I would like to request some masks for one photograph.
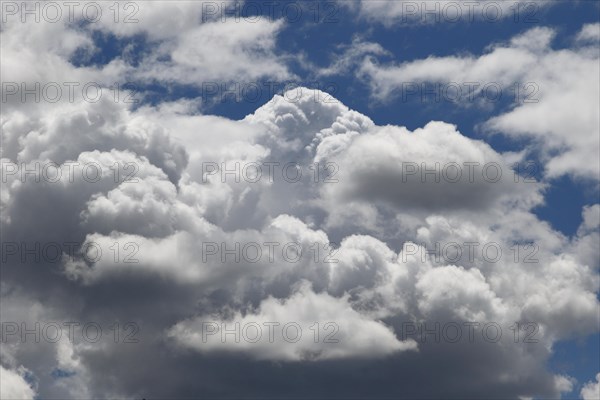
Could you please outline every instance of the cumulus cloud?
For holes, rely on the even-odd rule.
[[[581,397],[585,400],[591,400],[600,398],[600,374],[597,374],[595,383],[594,381],[587,382],[581,391]]]
[[[600,23],[595,23],[591,24],[585,24],[577,35],[576,40],[580,42],[596,42],[600,41]]]
[[[7,12],[2,24],[3,40],[0,48],[4,56],[1,70],[3,77],[3,109],[17,108],[30,113],[54,103],[93,102],[102,97],[116,98],[120,96],[119,102],[138,102],[145,95],[144,88],[157,82],[167,86],[175,84],[197,86],[209,83],[220,85],[224,82],[254,82],[260,79],[275,79],[279,81],[295,78],[286,65],[287,55],[276,48],[277,38],[285,26],[284,20],[273,20],[266,17],[255,20],[228,18],[223,21],[220,17],[236,2],[230,1],[219,2],[196,1],[169,3],[165,2],[133,3],[111,8],[110,4],[86,2],[72,6],[56,3],[58,19],[37,21],[33,14],[21,22],[21,3],[7,6]],[[103,51],[97,39],[103,35],[116,43],[117,52],[103,62],[93,61],[94,57]],[[136,41],[147,45],[143,52],[133,47]],[[38,15],[46,7],[38,3],[27,7],[37,8]],[[177,21],[177,28],[173,27],[172,21]]]
[[[2,397],[86,398],[99,397],[191,397],[201,391],[210,397],[277,397],[285,389],[301,396],[481,397],[492,392],[504,397],[556,397],[572,388],[572,377],[552,374],[546,366],[555,342],[598,332],[598,203],[585,206],[578,234],[568,238],[537,217],[531,210],[543,202],[544,183],[519,179],[509,165],[510,156],[460,133],[463,128],[435,120],[413,131],[401,126],[382,126],[322,91],[302,87],[279,94],[241,120],[198,113],[194,102],[131,105],[111,100],[30,104],[8,102],[2,116],[2,185],[0,200],[3,253],[1,294],[4,320],[30,329],[37,323],[95,322],[106,333],[96,342],[22,340],[17,331],[2,343]],[[195,1],[170,7],[154,2],[139,9],[145,16],[143,24],[97,26],[119,38],[142,34],[159,45],[133,71],[125,59],[100,67],[77,67],[67,59],[84,46],[92,46],[89,28],[55,25],[57,37],[43,24],[33,27],[21,47],[16,37],[28,31],[18,24],[4,25],[2,47],[16,63],[6,66],[7,76],[29,82],[73,74],[74,79],[121,78],[134,71],[145,79],[194,84],[205,75],[225,80],[238,76],[249,78],[289,76],[273,37],[284,28],[280,21],[233,25],[212,20],[198,25],[203,6]],[[529,68],[542,68],[557,51],[550,49],[551,30],[534,30],[490,51],[497,62],[493,72],[511,81],[527,74],[510,55]],[[417,79],[438,79],[443,68],[455,73],[484,70],[479,77],[488,77],[483,56],[423,61],[419,66],[393,66]],[[437,324],[456,324],[465,328],[461,341],[433,340],[422,329],[406,330],[406,323],[430,329]],[[268,342],[268,322],[297,324],[303,331],[298,341],[286,340],[276,327],[276,342]],[[378,45],[363,45],[323,75],[345,70],[364,54],[384,54]],[[510,326],[535,323],[534,342],[515,341]],[[38,51],[49,67],[22,71],[17,67]],[[231,340],[235,334],[221,335],[239,322],[241,335],[254,337],[256,324],[263,330],[260,340]],[[584,47],[565,51],[588,67],[595,60]],[[480,327],[493,322],[504,331],[497,341],[489,341]],[[256,181],[244,174],[249,163],[262,167],[263,178]],[[56,259],[35,256],[51,242],[59,247]],[[162,18],[182,19],[176,30]],[[471,341],[466,326],[476,330]],[[275,169],[269,178],[267,164]]]
[[[2,375],[2,381],[0,385],[0,398],[5,399],[25,400],[34,398],[36,394],[32,387],[27,382],[23,377],[22,374],[17,371],[7,369],[3,366],[0,366],[0,370]]]
[[[177,38],[177,43],[171,47],[165,46],[165,52],[157,52],[146,64],[139,67],[136,73],[142,79],[174,80],[181,83],[196,84],[202,82],[220,82],[233,80],[245,82],[253,82],[260,78],[273,78],[281,80],[293,77],[284,63],[274,52],[276,38],[283,25],[283,21],[270,21],[263,19],[255,22],[245,22],[227,23],[215,22],[206,24],[192,30]],[[156,60],[169,55],[170,63],[162,63]]]
[[[257,361],[334,362],[343,358],[368,363],[370,358],[410,359],[426,367],[437,344],[400,336],[403,320],[415,323],[493,321],[506,329],[516,321],[539,323],[538,339],[545,345],[529,349],[514,345],[501,357],[515,358],[536,377],[536,389],[503,386],[505,393],[552,393],[567,389],[542,368],[554,340],[594,332],[598,282],[596,266],[591,264],[598,204],[586,208],[578,237],[569,240],[535,217],[530,209],[541,201],[540,184],[516,182],[502,156],[482,142],[466,138],[454,126],[435,121],[413,133],[402,127],[382,127],[323,92],[304,88],[279,95],[242,121],[182,113],[178,107],[109,107],[111,118],[102,117],[97,129],[87,121],[87,132],[106,147],[92,145],[81,134],[70,140],[73,122],[82,117],[69,110],[36,122],[46,134],[21,136],[16,128],[8,132],[20,138],[4,155],[7,163],[57,160],[60,165],[77,160],[72,180],[67,173],[57,182],[20,181],[18,173],[5,174],[9,181],[2,195],[3,231],[12,242],[26,237],[27,243],[76,241],[80,250],[41,270],[33,259],[13,258],[2,274],[12,284],[44,293],[54,287],[73,287],[80,297],[81,307],[66,308],[60,319],[93,317],[106,321],[105,308],[117,300],[101,293],[116,284],[141,299],[121,311],[121,319],[131,318],[133,311],[147,336],[140,346],[126,349],[133,354],[161,341],[175,349],[174,360],[193,349],[211,357],[224,352],[230,357],[245,355]],[[307,175],[295,184],[278,178],[258,183],[206,173],[203,162],[293,161],[305,171],[316,162],[334,162],[340,170],[335,183]],[[298,343],[256,343],[213,340],[202,344],[203,322],[246,325],[285,318],[307,331]],[[62,370],[76,373],[58,381],[91,393],[102,393],[103,382],[93,372],[106,361],[93,349],[60,345],[47,356]],[[403,171],[401,163],[496,163],[507,177],[490,183],[479,176],[452,185]],[[338,324],[340,343],[315,342],[308,332],[314,322]],[[435,244],[479,242],[473,258],[448,259]],[[516,242],[538,243],[535,268],[527,268],[523,258],[514,261],[511,250]],[[236,243],[241,247],[251,242],[263,247],[262,259],[251,261],[222,253],[222,249],[235,249]],[[114,162],[135,164],[135,181],[114,177]],[[209,132],[217,125],[225,136],[198,145],[195,132]],[[103,172],[94,183],[85,178],[81,167],[95,162]],[[506,256],[494,261],[480,251],[483,243],[493,243]],[[280,249],[287,243],[297,244],[299,255],[293,262]],[[135,381],[123,381],[116,392],[137,393]],[[152,299],[143,287],[154,286],[162,296]],[[41,145],[51,135],[65,146]],[[270,258],[263,243],[280,244]],[[102,350],[115,355],[119,348],[105,342]],[[62,199],[68,206],[58,208],[47,198]],[[496,368],[485,379],[496,385]],[[36,279],[22,281],[36,267]],[[51,128],[56,119],[64,129]],[[485,352],[501,351],[487,345]],[[510,335],[501,343],[510,344]],[[434,199],[446,195],[442,203]]]
[[[204,352],[208,352],[220,350],[246,352],[258,359],[291,361],[312,360],[322,360],[355,357],[378,357],[396,352],[416,349],[416,343],[411,340],[404,342],[399,341],[391,330],[379,321],[374,321],[353,310],[346,298],[338,298],[322,293],[314,293],[309,284],[304,283],[289,298],[282,301],[270,297],[262,301],[257,311],[243,316],[236,312],[230,320],[213,319],[209,316],[199,317],[181,322],[171,328],[169,335],[182,345]],[[243,335],[245,340],[228,341],[223,338],[232,333]],[[321,329],[325,329],[328,334],[322,337]],[[273,342],[280,342],[275,347]]]
[[[537,27],[511,39],[508,43],[492,45],[488,52],[478,56],[471,55],[438,57],[433,56],[396,65],[377,64],[372,58],[365,59],[358,73],[370,82],[374,96],[384,99],[394,95],[408,83],[414,84],[429,83],[462,85],[468,83],[476,84],[473,94],[477,95],[489,82],[498,85],[505,94],[514,84],[522,88],[520,96],[515,96],[511,109],[486,121],[481,128],[485,132],[496,132],[515,138],[530,138],[543,149],[547,176],[553,178],[566,174],[592,179],[597,179],[598,164],[594,162],[600,148],[600,123],[597,112],[600,107],[597,90],[600,64],[597,51],[593,50],[593,43],[570,49],[553,49],[551,45],[556,32],[551,28]],[[587,24],[578,35],[586,36],[595,28]],[[461,96],[458,101],[465,101],[469,96]]]
[[[317,150],[316,160],[334,160],[340,168],[341,183],[331,187],[332,195],[353,199],[358,198],[372,203],[374,199],[385,200],[395,208],[428,210],[459,209],[466,208],[473,210],[487,207],[496,201],[502,202],[502,196],[509,195],[513,201],[532,188],[515,184],[514,175],[505,161],[484,142],[471,140],[460,134],[454,126],[439,122],[432,122],[412,133],[404,128],[391,126],[375,129],[365,135],[339,134],[324,138]],[[525,202],[529,195],[524,195]]]

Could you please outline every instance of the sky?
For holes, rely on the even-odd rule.
[[[258,399],[397,398],[452,399],[600,399],[600,2],[588,0],[422,1],[396,0],[234,1],[153,1],[0,2],[1,142],[0,399]]]

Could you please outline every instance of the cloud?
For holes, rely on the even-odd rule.
[[[348,7],[358,13],[360,17],[364,18],[372,22],[382,23],[388,27],[402,24],[463,23],[477,21],[498,22],[516,15],[527,18],[529,22],[535,21],[535,14],[543,7],[548,6],[551,2],[542,0],[530,1],[516,0],[500,1],[484,0],[476,2],[463,1],[443,0],[428,4],[427,3],[407,0],[392,1],[382,0],[361,0],[357,2],[339,1],[341,5]]]
[[[2,381],[0,385],[0,398],[5,399],[14,399],[16,400],[21,399],[25,400],[34,398],[36,394],[32,387],[27,382],[19,372],[5,368],[4,366],[0,366],[0,370],[2,375]]]
[[[2,197],[3,239],[32,247],[37,243],[77,242],[76,251],[53,263],[13,254],[3,267],[4,301],[15,289],[37,294],[17,302],[26,308],[38,297],[47,299],[39,314],[56,313],[55,320],[97,321],[103,326],[134,319],[144,339],[134,345],[104,341],[99,345],[48,347],[43,365],[30,363],[37,345],[23,342],[14,357],[37,377],[58,368],[58,381],[39,380],[39,393],[65,393],[67,387],[94,395],[104,394],[109,381],[117,394],[138,395],[149,388],[160,394],[171,393],[190,372],[208,368],[204,361],[216,359],[265,363],[265,380],[274,367],[269,362],[292,361],[290,365],[334,363],[360,369],[375,361],[412,365],[411,375],[430,368],[433,363],[461,360],[460,376],[469,376],[477,364],[467,354],[484,354],[498,361],[481,376],[486,392],[490,384],[509,397],[534,393],[552,395],[564,389],[545,368],[553,341],[595,332],[598,282],[597,267],[590,264],[597,204],[586,209],[578,237],[566,238],[535,217],[530,209],[541,201],[541,185],[514,180],[503,156],[484,143],[463,136],[454,126],[435,121],[413,132],[398,126],[382,127],[323,92],[302,88],[277,96],[241,121],[183,112],[180,107],[129,107],[99,103],[93,108],[99,116],[91,117],[91,105],[70,106],[33,120],[34,132],[18,124],[20,110],[7,115],[7,135],[13,142],[3,155],[6,162],[28,166],[54,159],[61,165],[76,160],[72,179],[65,173],[58,182],[21,180],[18,173],[7,175]],[[472,320],[498,323],[506,332],[515,321],[538,323],[537,346],[524,346],[505,333],[500,345],[464,342],[456,347],[403,336],[403,324],[467,323]],[[245,324],[274,320],[298,323],[307,334],[297,343],[202,342],[202,322]],[[506,177],[494,183],[478,178],[451,184],[411,176],[403,183],[401,163],[425,162],[497,162]],[[279,169],[271,180],[255,182],[203,171],[204,162],[266,162],[294,163],[306,173],[296,184],[283,180]],[[131,372],[142,357],[147,365],[162,365],[173,372],[162,389]],[[340,343],[314,343],[309,327],[315,322],[334,322],[339,328]],[[435,244],[478,242],[473,258],[450,259]],[[333,161],[339,167],[337,183],[315,180],[308,166]],[[532,242],[538,245],[534,269],[521,257],[514,261],[514,244]],[[252,242],[262,249],[262,259],[250,262],[243,254],[223,256],[223,249],[241,248]],[[127,181],[125,171],[115,180],[114,164],[135,164],[135,182]],[[485,243],[492,243],[505,255],[495,262],[481,252]],[[95,183],[86,178],[82,171],[95,162],[102,172]],[[116,359],[122,362],[111,377],[94,373]],[[293,261],[281,249],[290,242],[299,245],[300,255]],[[421,396],[436,394],[424,385],[411,385],[409,392]],[[151,353],[159,347],[169,354],[169,360],[157,364]],[[279,243],[271,259],[264,243]],[[515,371],[510,379],[498,378],[509,369]],[[8,317],[20,321],[21,307]],[[444,203],[434,199],[454,192]],[[517,384],[526,373],[529,385]]]
[[[283,58],[275,54],[276,37],[283,28],[283,21],[274,21],[260,19],[254,22],[248,21],[210,22],[182,33],[172,43],[168,42],[158,47],[133,73],[133,78],[145,81],[152,80],[177,82],[183,84],[195,85],[220,84],[230,81],[243,82],[254,82],[259,79],[272,78],[280,81],[294,77],[286,66]],[[162,62],[165,58],[170,61]]]
[[[411,340],[404,342],[399,341],[391,330],[380,322],[369,319],[353,310],[346,298],[336,298],[324,293],[314,293],[308,283],[304,283],[289,298],[282,301],[271,297],[262,301],[257,311],[243,315],[236,312],[230,320],[216,319],[206,316],[180,322],[169,331],[169,335],[179,344],[202,352],[225,351],[235,351],[249,354],[258,360],[311,361],[359,357],[376,358],[397,352],[416,349],[416,343]],[[227,340],[228,331],[237,331],[244,335],[244,340]],[[329,333],[325,337],[320,337],[323,333],[319,324]],[[274,322],[281,327],[269,324]]]
[[[374,96],[383,99],[397,95],[399,90],[406,90],[406,84],[434,83],[447,85],[455,84],[460,86],[469,83],[476,85],[472,94],[476,95],[489,83],[496,85],[506,94],[515,84],[527,91],[515,97],[509,110],[491,118],[482,125],[481,130],[487,133],[500,133],[512,138],[529,138],[535,143],[529,150],[542,149],[547,178],[554,178],[567,174],[582,178],[597,179],[598,164],[593,161],[600,150],[600,122],[596,111],[600,106],[597,90],[600,64],[597,51],[586,45],[569,49],[552,49],[551,44],[556,31],[549,28],[537,27],[511,39],[509,43],[492,45],[488,52],[478,56],[471,55],[438,57],[433,56],[396,65],[381,65],[368,58],[364,60],[359,74],[369,81]],[[579,35],[586,35],[592,28],[586,25]],[[462,95],[458,102],[465,102],[470,97]]]
[[[600,398],[600,374],[596,374],[596,382],[593,381],[587,382],[581,391],[581,397],[585,400],[591,400],[595,399]]]
[[[15,108],[30,114],[49,107],[53,108],[63,103],[94,102],[99,98],[119,98],[119,102],[139,102],[150,93],[145,90],[153,85],[168,89],[175,85],[188,85],[202,87],[203,83],[220,85],[225,82],[255,82],[262,79],[287,80],[295,78],[287,66],[288,55],[279,51],[276,45],[278,35],[285,27],[284,21],[261,18],[255,20],[228,18],[222,21],[218,16],[234,3],[229,1],[220,2],[198,1],[174,4],[158,1],[146,3],[133,3],[110,9],[111,5],[91,2],[73,5],[55,3],[47,8],[56,8],[61,17],[53,22],[44,17],[38,24],[33,14],[22,22],[20,4],[14,14],[7,11],[6,20],[2,22],[3,41],[0,48],[4,59],[1,69],[3,80],[3,109],[8,110]],[[114,42],[115,54],[103,54],[102,43],[99,37]],[[177,28],[173,27],[172,21],[178,21]]]
[[[577,35],[576,40],[579,42],[596,42],[600,41],[600,23],[595,23],[591,24],[585,24]]]
[[[468,209],[473,211],[491,206],[495,201],[502,202],[505,194],[513,201],[523,193],[523,201],[534,203],[540,199],[529,198],[531,187],[515,184],[514,174],[504,160],[485,143],[468,139],[457,131],[455,126],[440,122],[431,122],[424,127],[413,132],[394,126],[378,127],[363,135],[349,133],[333,135],[326,138],[318,145],[316,159],[334,162],[340,167],[340,183],[327,187],[329,195],[340,201],[341,197],[360,200],[370,204],[380,200],[397,209],[436,210],[447,210]]]
[[[277,397],[283,390],[302,396],[481,397],[492,392],[507,398],[522,396],[557,396],[571,388],[570,377],[552,374],[546,367],[555,342],[597,332],[598,286],[598,204],[583,208],[583,222],[574,238],[567,238],[536,217],[532,209],[543,202],[544,184],[516,179],[508,161],[512,155],[499,153],[482,141],[468,138],[454,125],[435,120],[411,132],[404,126],[382,126],[322,91],[302,87],[279,94],[241,120],[201,114],[196,101],[132,105],[106,97],[94,103],[73,99],[50,103],[21,102],[17,92],[2,113],[2,184],[0,201],[3,242],[17,247],[3,248],[2,287],[3,320],[31,327],[36,323],[95,322],[105,333],[98,342],[23,340],[17,333],[2,343],[2,391],[22,390],[9,396],[61,398],[124,397],[191,397],[201,391],[210,397]],[[242,22],[202,21],[203,3],[170,4],[155,2],[139,5],[138,24],[112,24],[108,18],[95,25],[2,24],[3,78],[16,81],[97,81],[103,87],[130,79],[197,86],[205,80],[289,78],[291,74],[276,41],[285,27],[282,21]],[[497,75],[509,82],[529,76],[527,69],[548,68],[554,56],[570,69],[587,73],[596,60],[585,44],[574,50],[551,50],[552,30],[537,28],[481,56],[438,58],[386,68],[365,60],[362,72],[388,80],[399,71],[416,80],[444,79],[444,71],[461,76],[465,70],[482,79]],[[217,332],[203,343],[203,321],[221,326],[295,322],[304,330],[298,342],[223,341]],[[497,342],[487,342],[479,329],[472,342],[466,333],[459,343],[407,335],[405,323],[430,329],[437,324],[496,323],[505,332]],[[106,64],[82,66],[73,57],[96,54],[95,31],[107,34],[118,43],[141,35],[149,46],[135,63],[126,49]],[[343,73],[367,55],[387,55],[381,46],[356,39],[323,75]],[[249,163],[265,166],[276,162],[273,179],[251,180],[241,174]],[[515,342],[511,325],[535,322],[537,343]],[[465,163],[493,164],[486,177],[477,168],[472,180]],[[59,258],[36,257],[51,244],[59,246]],[[481,250],[487,243],[503,254],[497,261]],[[248,260],[248,243],[262,251],[260,260]],[[462,245],[463,257],[452,258],[443,249]],[[50,164],[62,173],[56,180],[42,174]],[[297,183],[281,172],[288,163],[299,176]],[[468,256],[464,243],[478,243],[472,257]],[[332,328],[339,342],[324,342]],[[319,322],[319,340],[314,341],[314,322]],[[299,252],[293,261],[283,247]],[[137,342],[123,342],[124,336],[133,335]],[[266,244],[276,244],[272,257]],[[456,164],[463,170],[456,182]]]
[[[316,75],[321,76],[343,75],[349,73],[351,69],[357,64],[361,62],[366,55],[379,55],[377,56],[389,55],[389,53],[379,44],[367,41],[357,35],[352,40],[351,44],[339,46],[342,51],[341,53],[335,55],[333,62],[330,66],[323,68],[319,68],[313,65],[306,65],[312,70],[316,70]]]

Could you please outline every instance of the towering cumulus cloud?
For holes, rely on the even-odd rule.
[[[242,80],[297,80],[307,62],[297,42],[282,51],[281,36],[290,34],[290,18],[221,19],[216,15],[220,2],[130,3],[119,14],[137,10],[137,24],[119,24],[110,3],[97,4],[107,18],[97,21],[21,22],[18,3],[3,6],[2,39],[2,185],[0,196],[2,242],[1,297],[0,397],[4,399],[181,398],[557,398],[576,389],[585,400],[598,397],[598,378],[582,381],[550,366],[557,345],[599,333],[600,205],[594,201],[578,208],[579,227],[569,236],[538,215],[556,178],[566,175],[593,181],[598,153],[597,127],[598,75],[597,24],[586,24],[573,39],[573,49],[552,49],[553,29],[536,27],[486,49],[482,55],[448,55],[387,64],[372,57],[391,55],[379,45],[368,45],[321,73],[326,76],[355,71],[363,97],[390,100],[403,81],[440,82],[501,77],[503,84],[542,75],[543,96],[536,104],[520,104],[484,122],[485,129],[529,140],[518,150],[473,136],[471,126],[430,119],[416,127],[414,121],[387,123],[338,96],[306,84],[280,90],[239,118],[215,110],[196,92],[204,83]],[[399,8],[363,1],[336,11],[378,20],[385,10],[385,25],[394,24]],[[541,154],[543,173],[529,176],[516,165],[523,152]],[[32,100],[31,88],[53,82],[64,89],[59,99]],[[91,92],[75,89],[70,99],[64,82],[92,82],[104,94],[90,101]],[[110,85],[134,81],[140,89],[136,103],[115,100],[134,94]]]
[[[452,363],[452,369],[439,372],[435,379],[467,385],[466,378],[479,369],[480,382],[508,395],[557,394],[567,378],[550,374],[545,368],[552,342],[595,331],[597,319],[598,254],[592,243],[597,237],[598,204],[586,210],[578,236],[569,240],[533,215],[530,209],[541,201],[542,184],[518,180],[501,155],[484,143],[464,137],[455,126],[436,121],[412,132],[401,126],[382,127],[323,92],[300,87],[275,98],[241,121],[175,112],[166,108],[141,107],[134,112],[112,103],[93,107],[111,107],[110,119],[95,117],[90,106],[30,121],[38,127],[4,154],[6,183],[2,193],[3,240],[33,249],[41,243],[77,243],[81,246],[54,263],[6,246],[7,263],[3,266],[3,310],[8,320],[26,321],[28,330],[38,321],[97,323],[107,329],[111,320],[136,322],[136,343],[74,343],[63,362],[63,341],[45,344],[15,341],[21,334],[10,334],[4,350],[16,364],[26,368],[40,393],[64,393],[74,388],[101,397],[110,381],[117,394],[172,393],[182,379],[188,379],[190,394],[207,384],[192,378],[202,371],[224,381],[242,378],[245,369],[230,371],[229,362],[249,368],[259,362],[256,379],[267,386],[273,375],[303,374],[308,378],[331,369],[356,374],[367,366],[385,374],[398,370],[412,379],[439,363]],[[56,182],[25,180],[9,166],[29,167],[53,159],[64,172],[66,163],[72,162],[72,174],[63,173]],[[513,324],[536,321],[531,341],[515,340]],[[135,165],[135,179],[115,178],[114,163]],[[307,390],[306,394],[342,389],[343,376],[332,373],[333,384]],[[420,396],[448,389],[414,384],[409,392]],[[24,381],[16,369],[7,370],[9,391]],[[138,377],[141,361],[145,374],[163,371],[160,383]],[[516,257],[514,243],[537,243],[535,248]],[[316,179],[310,168],[315,163],[332,167]],[[85,168],[96,164],[102,173],[91,181]],[[437,334],[455,338],[459,331],[463,336],[455,343],[435,339]],[[434,332],[427,338],[409,336],[424,328]],[[208,140],[216,126],[225,140]],[[47,378],[48,370],[64,371],[60,379]],[[440,163],[437,175],[421,168]],[[225,174],[238,163],[241,174]],[[250,388],[239,387],[225,392],[239,394]],[[241,172],[246,165],[253,165],[252,176]],[[262,395],[275,392],[276,387],[257,391]],[[279,163],[268,176],[267,163]]]

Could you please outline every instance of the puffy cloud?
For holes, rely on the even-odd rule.
[[[221,351],[235,351],[247,353],[258,359],[290,361],[311,361],[355,357],[378,357],[396,352],[416,349],[416,343],[411,340],[404,342],[399,341],[391,330],[380,322],[369,319],[352,309],[346,298],[336,298],[324,293],[314,293],[308,284],[304,283],[287,299],[281,301],[270,297],[261,302],[257,311],[242,315],[236,312],[230,320],[216,319],[206,316],[180,322],[169,331],[169,335],[180,344],[202,352]],[[226,340],[227,335],[237,330],[244,340]],[[327,334],[324,338],[322,328]],[[277,325],[270,326],[274,321]]]
[[[454,126],[439,122],[432,122],[413,132],[401,127],[389,126],[371,130],[368,134],[358,135],[350,133],[334,135],[323,139],[317,150],[316,159],[335,162],[340,170],[340,184],[328,187],[330,195],[339,201],[341,196],[347,199],[360,199],[371,204],[379,199],[385,201],[397,209],[442,210],[468,209],[472,211],[492,206],[496,202],[503,202],[503,196],[509,196],[512,202],[523,195],[523,201],[532,204],[540,200],[530,196],[532,187],[515,183],[514,174],[504,160],[484,142],[471,140],[459,133]]]
[[[217,3],[208,1],[182,2],[168,2],[155,1],[147,3],[134,3],[113,7],[107,3],[84,2],[73,5],[55,3],[48,8],[57,10],[60,16],[55,22],[39,16],[40,10],[47,8],[39,3],[30,5],[18,4],[15,14],[8,11],[2,23],[3,40],[0,48],[5,59],[1,67],[3,79],[3,106],[4,110],[19,109],[27,113],[35,113],[61,103],[94,102],[97,97],[120,98],[119,102],[140,101],[146,92],[137,93],[136,89],[159,82],[166,87],[176,84],[199,86],[203,83],[250,82],[268,78],[282,80],[295,78],[285,63],[289,56],[276,50],[277,36],[285,27],[283,20],[272,20],[266,17],[255,20],[228,18],[224,21],[218,18],[236,2],[226,1]],[[93,58],[104,50],[96,42],[100,36],[115,42],[116,53],[101,63]],[[38,22],[33,14],[21,21],[21,7],[38,7]],[[136,40],[146,45],[142,51],[134,47]],[[172,21],[178,21],[177,28],[173,27]]]
[[[515,85],[526,86],[527,93],[515,98],[511,109],[486,121],[481,128],[487,132],[497,132],[515,138],[531,138],[536,145],[529,150],[542,148],[547,177],[552,178],[565,174],[592,179],[597,178],[597,163],[592,162],[600,151],[600,124],[597,111],[600,106],[597,89],[600,64],[598,52],[593,49],[593,45],[554,50],[551,46],[555,31],[549,28],[537,27],[511,39],[509,43],[493,45],[488,52],[479,56],[468,55],[464,56],[429,57],[396,65],[379,65],[369,58],[363,62],[360,74],[369,80],[374,95],[383,98],[388,98],[407,83],[419,84],[424,82],[445,84],[456,83],[460,85],[471,82],[479,84],[474,90],[475,95],[488,83],[496,83],[505,92]],[[579,34],[584,36],[593,29],[586,25]],[[460,102],[469,96],[462,96]]]
[[[126,105],[113,102],[105,97],[97,103],[87,103],[67,104],[52,112],[48,112],[37,118],[31,117],[25,122],[20,111],[5,115],[6,119],[2,132],[5,145],[2,149],[2,157],[9,159],[18,164],[36,161],[44,162],[49,161],[59,164],[76,160],[81,152],[108,152],[114,150],[129,151],[140,154],[158,165],[171,178],[176,181],[180,172],[187,161],[183,148],[174,143],[161,126],[149,123],[141,118],[136,118],[127,110]],[[133,165],[131,171],[122,171],[123,176],[135,172]],[[121,160],[126,163],[134,160]]]
[[[577,234],[572,240],[572,248],[571,252],[581,264],[586,265],[593,269],[600,269],[600,250],[596,245],[600,239],[600,205],[596,204],[584,207],[582,215],[583,219],[582,223],[577,232]]]
[[[444,311],[462,320],[472,321],[485,320],[496,320],[503,313],[501,300],[497,298],[495,294],[486,282],[480,271],[473,269],[466,271],[462,267],[448,266],[433,269],[426,272],[416,284],[419,300],[419,308],[424,315],[429,315],[433,310]]]
[[[595,23],[591,24],[585,24],[577,35],[576,40],[580,42],[596,42],[600,41],[600,23]]]
[[[0,371],[2,375],[2,381],[0,384],[0,398],[5,399],[13,399],[17,400],[21,399],[25,400],[34,398],[36,394],[32,387],[27,382],[22,375],[22,374],[15,370],[7,369],[3,366],[0,366]]]
[[[193,29],[177,37],[176,43],[163,45],[146,61],[136,69],[134,77],[144,80],[152,79],[197,85],[211,83],[220,84],[224,81],[253,82],[261,78],[274,78],[280,80],[291,78],[292,76],[282,59],[275,54],[276,35],[283,29],[283,22],[261,19],[255,22],[245,21],[233,22],[211,22]],[[170,61],[165,63],[159,61],[166,58]]]
[[[216,7],[215,2],[204,0],[190,2],[181,1],[173,2],[160,1],[149,4],[135,4],[123,6],[117,15],[115,8],[108,4],[99,4],[102,10],[101,14],[108,17],[100,18],[93,26],[121,37],[145,34],[154,40],[174,39],[195,28],[202,23],[215,20],[215,16],[220,17],[220,11],[232,6],[234,2],[230,0],[225,0]],[[171,22],[178,21],[177,25]]]
[[[587,382],[581,391],[581,397],[585,400],[591,400],[600,398],[600,373],[596,375],[596,380],[594,383],[593,381]]]
[[[276,97],[241,121],[187,113],[183,103],[134,109],[103,103],[46,109],[28,125],[18,109],[6,115],[7,146],[2,153],[8,163],[77,162],[72,180],[67,173],[56,182],[21,180],[19,174],[8,174],[2,193],[3,240],[20,243],[75,242],[83,245],[56,263],[12,256],[2,267],[4,301],[11,298],[10,320],[91,320],[110,326],[114,319],[139,323],[144,340],[124,347],[106,340],[94,345],[45,344],[42,363],[35,363],[36,343],[21,343],[13,358],[39,378],[39,393],[65,397],[106,395],[108,386],[118,395],[188,393],[179,387],[184,380],[192,392],[207,384],[190,378],[190,371],[202,371],[219,383],[209,389],[217,396],[250,389],[244,386],[219,389],[226,376],[242,379],[229,363],[251,367],[259,362],[258,381],[291,375],[297,368],[308,379],[326,369],[357,374],[366,367],[389,380],[386,370],[400,370],[415,379],[434,364],[461,361],[448,378],[435,373],[444,393],[466,385],[475,370],[484,386],[468,389],[479,396],[493,387],[506,396],[555,395],[567,388],[565,378],[556,377],[544,369],[555,340],[596,332],[598,271],[585,260],[592,260],[597,204],[585,209],[583,223],[576,238],[568,239],[536,218],[530,209],[541,201],[541,185],[514,181],[504,157],[483,142],[466,138],[452,125],[436,121],[412,132],[401,126],[382,127],[323,92],[302,88]],[[279,178],[254,183],[206,172],[204,162],[293,162],[306,173],[314,163],[334,162],[339,168],[337,183],[318,180],[309,172],[295,184]],[[401,337],[403,323],[470,322],[497,322],[506,332],[501,342],[451,345]],[[202,321],[218,323],[297,322],[305,332],[298,343],[202,342]],[[405,174],[401,163],[460,162],[498,163],[505,177],[494,184],[479,178],[451,184]],[[222,255],[223,248],[234,249],[236,245],[279,243],[271,261],[265,249],[259,262]],[[440,255],[434,244],[480,242],[474,257],[450,261]],[[514,322],[538,322],[537,345],[515,343],[507,330]],[[339,343],[314,342],[309,326],[334,322],[339,328]],[[354,393],[359,385],[380,379],[368,376],[355,382],[325,371],[337,393]],[[510,253],[515,242],[537,243],[537,263],[530,265]],[[159,385],[138,374],[140,362],[168,371]],[[496,243],[505,256],[493,262],[480,251],[483,243]],[[302,255],[292,262],[280,251],[284,243],[298,243]],[[98,163],[102,173],[96,183],[84,178],[83,165]],[[114,164],[135,164],[134,183],[126,178],[126,170],[115,180]],[[440,394],[426,385],[413,384],[406,390],[418,397]],[[91,242],[102,249],[102,257],[82,254]],[[481,372],[479,356],[497,361]],[[210,252],[205,243],[216,245],[222,251]],[[46,378],[55,369],[60,379]],[[20,289],[30,295],[15,298]],[[315,244],[322,251],[315,259]],[[130,256],[137,262],[123,262]]]

